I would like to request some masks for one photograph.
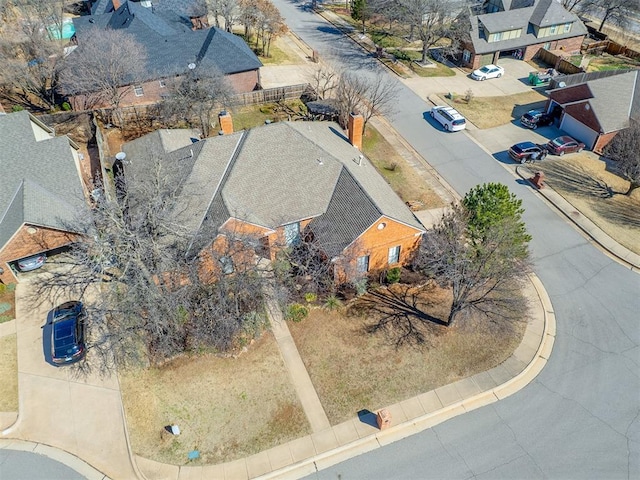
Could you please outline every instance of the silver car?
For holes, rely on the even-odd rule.
[[[34,270],[40,268],[46,261],[47,256],[44,252],[39,254],[35,255],[18,260],[17,265],[18,269],[22,272],[26,272]]]

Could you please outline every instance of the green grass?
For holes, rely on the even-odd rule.
[[[269,58],[259,54],[259,58],[263,65],[276,65],[288,63],[291,63],[292,61],[291,57],[282,50],[276,46],[272,43],[269,49]]]

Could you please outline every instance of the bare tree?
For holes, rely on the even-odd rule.
[[[528,239],[522,235],[523,224],[519,219],[519,215],[509,216],[486,223],[481,229],[470,230],[470,226],[474,223],[473,217],[463,205],[455,205],[436,227],[425,235],[413,265],[416,269],[431,277],[443,286],[451,289],[453,299],[447,321],[451,326],[461,313],[468,310],[474,310],[482,313],[489,317],[519,318],[526,305],[521,293],[522,282],[529,269],[529,258],[526,246]]]
[[[221,242],[213,225],[204,225],[198,235],[200,244],[209,245],[196,252],[189,250],[195,235],[183,227],[180,190],[189,171],[188,159],[169,162],[157,161],[138,175],[129,173],[125,181],[121,181],[117,198],[104,194],[99,196],[91,209],[87,209],[73,227],[83,233],[67,255],[59,257],[59,268],[40,278],[35,286],[34,299],[56,299],[64,292],[71,291],[86,304],[89,314],[88,348],[94,351],[99,362],[96,367],[110,369],[115,365],[159,363],[175,355],[204,347],[225,350],[231,347],[238,335],[251,335],[264,320],[262,293],[263,280],[257,269],[254,255],[237,256],[237,252],[246,249],[247,239],[230,231]],[[96,284],[100,286],[98,294],[91,294]]]
[[[17,20],[27,34],[39,33],[44,34],[51,40],[61,39],[63,26],[65,8],[73,2],[69,0],[11,0],[7,3],[15,8],[18,16]]]
[[[581,11],[592,15],[601,20],[598,30],[601,31],[606,23],[611,23],[615,25],[625,27],[628,23],[629,19],[637,16],[640,12],[640,3],[636,0],[586,0],[580,3]]]
[[[66,58],[65,67],[61,73],[60,81],[63,92],[70,96],[75,96],[84,100],[84,108],[90,108],[100,104],[107,104],[113,108],[116,116],[120,116],[120,106],[122,99],[132,91],[136,83],[144,78],[147,58],[145,48],[130,34],[114,30],[94,28],[87,31],[79,38],[79,46]]]
[[[412,34],[416,34],[420,40],[422,56],[421,62],[426,64],[428,57],[429,49],[442,40],[451,36],[454,24],[454,19],[458,16],[459,10],[454,3],[449,0],[398,0],[399,8],[397,11],[401,12],[399,17],[400,21],[409,27]]]
[[[616,168],[620,175],[630,182],[629,187],[624,195],[630,196],[634,190],[640,187],[640,122],[632,121],[627,129],[620,131],[604,149],[604,154],[616,162]]]
[[[309,77],[309,83],[320,100],[323,100],[329,97],[332,91],[336,90],[338,79],[339,77],[334,68],[326,64],[322,64],[319,68],[313,70]]]
[[[234,92],[231,85],[223,74],[213,67],[199,64],[184,75],[176,80],[173,85],[169,85],[168,94],[163,101],[163,109],[166,114],[180,116],[188,121],[195,117],[204,136],[209,136],[213,111],[218,110],[230,104]]]
[[[584,5],[584,4],[588,3],[588,0],[562,0],[561,4],[567,11],[571,12],[575,10],[578,11],[582,9]]]
[[[62,47],[57,43],[51,41],[41,32],[36,32],[30,36],[24,37],[19,41],[7,39],[0,39],[0,63],[4,66],[0,70],[0,94],[6,99],[32,109],[52,109],[56,104],[55,93],[57,86],[61,60],[63,56]]]
[[[233,27],[236,23],[240,14],[240,4],[239,0],[208,0],[210,10],[215,19],[215,25],[220,28],[219,18],[222,18],[224,22],[224,29],[228,32],[232,32]]]
[[[356,111],[363,116],[365,127],[374,114],[388,114],[393,112],[398,94],[398,90],[394,81],[390,80],[381,72],[375,72],[372,77],[349,71],[345,71],[340,74],[335,93],[342,125],[346,125],[349,114]]]
[[[261,51],[265,58],[269,56],[271,41],[286,32],[287,28],[279,11],[269,0],[260,0],[256,2],[258,10],[258,15],[256,21],[257,36],[256,45],[259,39],[261,43]]]

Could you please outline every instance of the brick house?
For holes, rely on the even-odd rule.
[[[640,70],[628,72],[597,78],[597,75],[579,74],[563,77],[569,84],[572,77],[578,77],[582,82],[555,89],[550,92],[545,111],[552,112],[559,116],[559,127],[571,136],[584,143],[587,148],[599,153],[613,138],[619,131],[629,127],[630,120],[640,121]]]
[[[587,29],[576,15],[567,11],[555,0],[489,0],[482,4],[479,12],[475,11],[470,15],[470,37],[462,46],[462,61],[465,66],[475,69],[488,64],[498,64],[500,56],[514,56],[526,61],[532,59],[540,49],[553,50],[562,50],[568,52],[579,52]]]
[[[145,48],[147,56],[143,76],[132,83],[123,87],[124,95],[120,106],[125,106],[158,103],[176,79],[187,72],[190,65],[206,68],[212,67],[224,74],[237,94],[260,88],[260,69],[262,63],[241,37],[217,28],[208,26],[206,15],[192,10],[193,2],[163,1],[153,4],[149,1],[137,2],[129,0],[100,0],[91,6],[92,15],[73,18],[76,33],[75,37],[78,47],[69,56],[70,65],[73,69],[73,57],[82,47],[83,38],[96,29],[109,29],[120,30],[133,36],[138,43]],[[102,107],[98,95],[73,95],[69,100],[75,109]]]
[[[0,116],[0,212],[0,283],[12,283],[18,281],[14,270],[16,261],[28,256],[61,248],[71,243],[76,235],[68,229],[75,216],[81,209],[86,208],[84,187],[81,180],[78,147],[66,136],[55,136],[55,132],[25,111]]]
[[[336,279],[347,280],[407,263],[420,242],[424,227],[368,161],[350,142],[359,146],[362,132],[362,116],[351,116],[349,140],[344,136],[338,124],[331,122],[280,122],[237,132],[231,131],[229,113],[220,121],[227,134],[198,141],[195,133],[187,130],[160,130],[123,145],[127,160],[124,168],[125,176],[143,177],[155,160],[169,165],[183,184],[177,209],[181,226],[193,235],[192,247],[198,252],[210,245],[213,236],[239,233],[253,237],[255,254],[273,260],[279,249],[299,242],[302,237],[313,239],[333,265]],[[198,232],[215,232],[203,236]]]

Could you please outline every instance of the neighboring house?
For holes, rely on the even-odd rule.
[[[483,4],[482,13],[470,15],[471,28],[470,39],[463,45],[462,60],[465,65],[474,69],[487,64],[497,64],[500,56],[513,56],[527,61],[535,56],[539,49],[554,50],[563,50],[569,53],[579,51],[587,30],[579,18],[566,10],[555,0],[490,0]]]
[[[0,196],[0,282],[9,284],[18,280],[13,270],[18,259],[63,247],[72,242],[75,236],[68,226],[82,209],[86,207],[84,190],[80,174],[78,147],[66,136],[56,137],[53,130],[25,111],[0,116]]]
[[[555,89],[550,92],[546,108],[546,112],[552,112],[559,120],[559,127],[572,137],[584,143],[587,148],[600,154],[606,144],[610,142],[619,131],[629,127],[630,120],[640,121],[640,70],[588,80],[581,83]]]
[[[272,260],[280,249],[311,237],[333,264],[335,279],[342,281],[406,264],[419,244],[424,228],[369,161],[353,146],[361,143],[362,116],[352,116],[349,141],[337,124],[332,122],[281,122],[200,140],[189,130],[160,130],[123,145],[126,155],[125,176],[144,178],[158,160],[182,185],[176,207],[177,219],[193,240],[191,253],[197,253],[212,242],[215,235],[240,234],[253,238],[256,253]],[[220,124],[229,126],[230,114],[224,114]]]
[[[205,15],[192,9],[191,2],[172,0],[153,4],[149,1],[136,2],[129,0],[100,0],[92,5],[92,15],[73,18],[78,46],[68,57],[73,69],[73,58],[82,48],[83,38],[95,29],[109,29],[120,30],[129,34],[145,49],[147,57],[143,77],[129,85],[121,106],[157,103],[162,98],[171,82],[188,71],[189,65],[197,66],[201,68],[213,67],[225,75],[236,92],[240,93],[247,92],[260,88],[260,69],[262,63],[241,37],[215,27],[209,28]],[[92,108],[96,96],[87,95],[75,95],[70,100],[75,109]]]

